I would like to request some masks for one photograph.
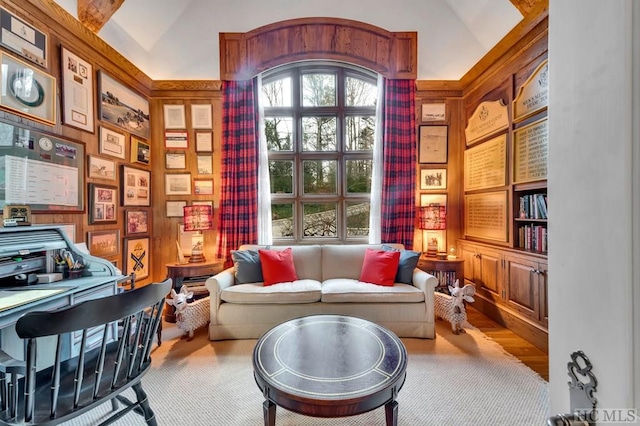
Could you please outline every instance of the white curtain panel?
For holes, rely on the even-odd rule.
[[[376,111],[376,122],[374,138],[373,157],[372,184],[370,206],[369,241],[370,244],[377,244],[381,243],[381,201],[383,169],[383,135],[384,131],[383,127],[384,87],[384,79],[382,75],[378,75],[377,87],[378,91]]]
[[[268,162],[268,150],[265,130],[264,111],[264,106],[262,100],[262,75],[257,76],[257,92],[256,96],[258,105],[259,129],[259,167],[258,172],[259,176],[258,189],[258,239],[257,243],[261,245],[272,245],[272,239],[271,205],[270,180]]]

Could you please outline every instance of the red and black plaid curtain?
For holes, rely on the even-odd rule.
[[[231,260],[230,251],[236,249],[242,244],[256,244],[258,217],[257,211],[258,187],[258,146],[257,117],[254,99],[254,84],[252,80],[246,81],[223,81],[223,108],[221,192],[218,227],[217,257],[225,260],[225,266],[229,266]]]
[[[385,79],[384,127],[383,140],[383,162],[384,166],[381,214],[381,241],[391,243],[402,243],[408,250],[413,247],[415,223],[415,182],[416,148],[415,93],[415,80],[393,80]]]

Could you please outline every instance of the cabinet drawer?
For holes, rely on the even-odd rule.
[[[0,277],[6,277],[23,273],[31,272],[39,270],[45,268],[46,264],[46,259],[43,255],[42,257],[37,257],[26,259],[19,261],[12,261],[0,264]]]

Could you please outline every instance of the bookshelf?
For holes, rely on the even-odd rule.
[[[548,253],[548,207],[546,182],[535,184],[523,187],[514,187],[513,196],[514,244],[514,248],[530,252],[544,254]]]

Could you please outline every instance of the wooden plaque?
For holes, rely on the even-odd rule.
[[[514,172],[513,179],[514,183],[519,183],[543,180],[547,179],[548,137],[548,133],[547,118],[518,129],[514,132],[513,150]]]
[[[513,121],[516,122],[528,117],[548,107],[548,95],[549,91],[548,86],[548,60],[545,60],[536,68],[532,74],[519,89],[516,97],[513,102],[513,110],[514,116]]]
[[[467,236],[502,242],[508,242],[508,230],[507,191],[501,191],[488,193],[465,195],[465,233]]]
[[[467,146],[483,138],[497,133],[509,127],[508,108],[500,99],[496,101],[486,101],[481,103],[475,110],[469,119],[467,127],[465,129],[465,136]]]
[[[504,186],[506,183],[506,133],[500,136],[466,150],[464,154],[464,187],[465,191]]]

